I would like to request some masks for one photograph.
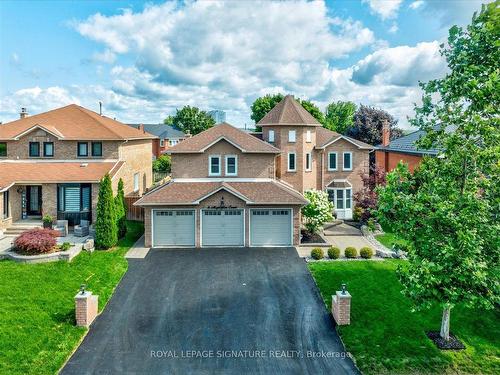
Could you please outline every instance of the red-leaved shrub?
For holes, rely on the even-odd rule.
[[[50,229],[32,229],[24,232],[18,237],[14,240],[15,251],[21,254],[28,255],[34,255],[38,254],[49,253],[54,250],[54,248],[56,245],[56,237],[58,236],[58,232],[54,230]]]

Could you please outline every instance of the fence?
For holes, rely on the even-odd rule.
[[[137,196],[128,196],[130,197],[125,197],[125,201],[127,208],[127,219],[129,220],[144,221],[144,208],[138,206],[134,206],[133,203],[134,203],[141,197]]]
[[[166,178],[170,175],[170,173],[164,172],[159,172],[153,171],[153,183],[156,184],[156,183],[161,181]]]

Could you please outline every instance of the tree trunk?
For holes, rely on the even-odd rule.
[[[449,340],[450,336],[449,337],[450,317],[450,313],[451,307],[448,305],[446,305],[443,310],[441,326],[440,336],[447,341]]]

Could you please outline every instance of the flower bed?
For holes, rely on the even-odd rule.
[[[36,228],[24,232],[14,240],[14,251],[22,255],[34,255],[47,254],[56,251],[56,238],[58,235],[57,231],[50,229],[42,229]]]

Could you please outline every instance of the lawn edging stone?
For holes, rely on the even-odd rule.
[[[17,253],[12,250],[4,254],[4,258],[12,260],[19,263],[25,263],[32,264],[52,262],[60,261],[60,260],[69,262],[79,254],[82,250],[82,244],[78,244],[72,246],[69,250],[65,251],[54,252],[45,254],[31,255],[22,255]]]
[[[386,247],[377,240],[374,235],[372,231],[365,225],[361,226],[361,231],[363,235],[366,239],[375,249],[376,255],[382,258],[403,258],[406,256],[397,254],[396,252]]]

